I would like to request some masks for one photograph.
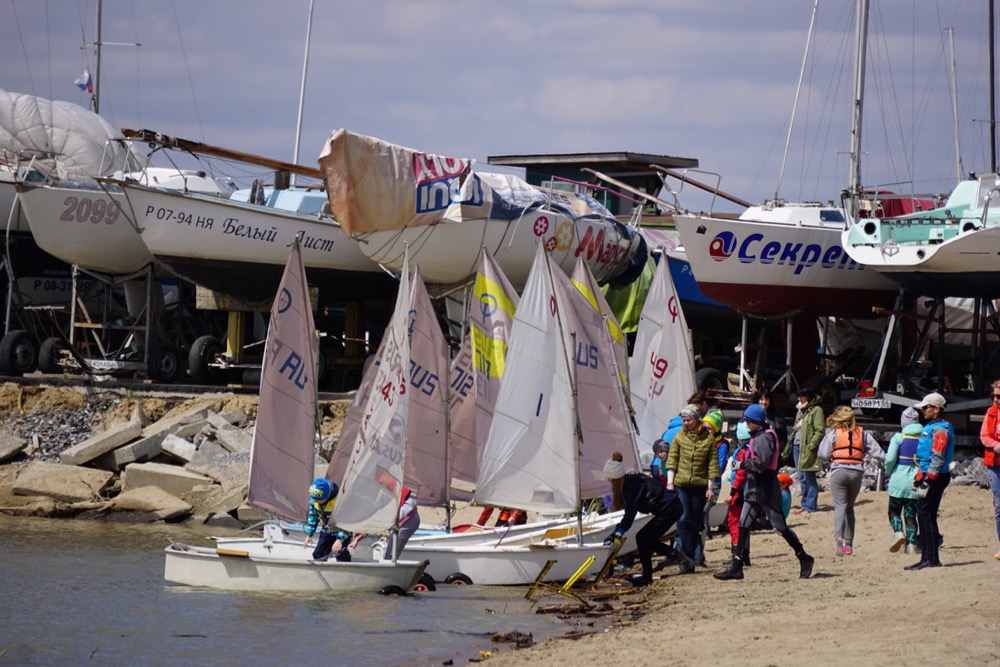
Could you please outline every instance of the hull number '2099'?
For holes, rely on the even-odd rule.
[[[121,213],[121,209],[116,203],[103,199],[78,198],[74,196],[68,196],[64,201],[64,210],[60,216],[61,221],[98,224],[102,222],[109,225],[115,224]]]

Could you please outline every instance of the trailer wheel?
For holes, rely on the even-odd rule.
[[[177,378],[179,371],[179,366],[177,352],[172,346],[165,344],[154,345],[148,356],[147,363],[147,370],[149,378],[155,382],[162,383],[171,383]]]
[[[727,390],[726,379],[721,371],[714,368],[707,367],[699,369],[696,373],[696,389],[712,392],[723,392]]]
[[[414,587],[414,591],[427,592],[432,592],[436,591],[436,583],[432,576],[424,572]]]
[[[448,576],[444,581],[444,583],[452,585],[472,585],[472,580],[467,576],[461,573],[455,573]]]
[[[20,376],[35,371],[38,366],[38,348],[34,336],[25,330],[13,330],[6,334],[0,341],[0,373],[11,376]]]
[[[57,337],[51,337],[43,341],[39,349],[38,368],[42,373],[51,374],[61,374],[63,371],[60,361],[65,347],[61,339]]]
[[[224,347],[218,339],[210,335],[205,335],[196,339],[191,346],[188,359],[189,369],[192,380],[199,384],[218,384],[224,379],[224,370],[217,367],[212,366],[218,356],[224,354]]]
[[[402,587],[394,585],[388,585],[379,590],[379,595],[392,596],[406,596],[406,591]]]

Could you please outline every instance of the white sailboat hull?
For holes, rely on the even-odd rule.
[[[138,271],[152,263],[153,259],[131,221],[132,213],[124,196],[120,191],[54,185],[30,186],[21,187],[19,199],[37,245],[54,257],[86,269],[112,275],[124,275]]]
[[[396,271],[401,270],[405,248],[409,247],[410,261],[420,266],[424,279],[429,283],[449,284],[461,281],[475,273],[480,249],[486,247],[515,289],[523,289],[533,260],[537,244],[541,242],[554,260],[567,274],[571,273],[578,255],[584,257],[597,280],[603,282],[621,273],[635,254],[636,240],[627,238],[620,227],[607,220],[577,219],[549,210],[528,212],[518,220],[471,219],[458,222],[443,221],[434,225],[365,233],[358,235],[360,248],[370,259]]]
[[[315,592],[379,591],[388,586],[396,586],[407,592],[418,582],[427,564],[413,561],[336,562],[316,562],[239,552],[234,549],[219,550],[208,547],[198,547],[175,543],[166,548],[164,577],[166,581],[178,584],[223,590],[250,591]]]
[[[192,282],[236,297],[257,300],[272,297],[292,241],[298,233],[302,234],[302,256],[311,280],[321,272],[326,274],[328,287],[320,279],[320,289],[331,298],[338,282],[345,294],[365,289],[366,281],[385,278],[383,270],[362,253],[357,243],[345,235],[332,218],[289,211],[228,199],[172,190],[158,189],[127,183],[123,187],[141,233],[141,239],[150,253],[173,273]]]
[[[408,558],[420,558],[428,561],[426,572],[437,581],[444,581],[453,574],[463,574],[475,585],[523,585],[533,583],[538,577],[549,560],[556,561],[542,581],[555,582],[568,580],[592,555],[595,559],[584,571],[583,576],[593,576],[598,573],[611,553],[611,547],[595,542],[581,545],[564,543],[509,546],[463,546],[459,547],[415,545],[407,544],[402,553]]]
[[[767,220],[751,219],[749,211],[741,220],[689,215],[676,215],[675,220],[687,257],[699,286],[706,296],[737,309],[752,313],[774,315],[797,312],[818,316],[870,316],[873,305],[890,306],[898,287],[893,281],[851,258],[840,245],[844,221],[825,223],[816,214],[800,217],[795,213],[800,207],[787,207],[791,210],[782,216],[773,215]],[[802,207],[803,215],[816,207]]]

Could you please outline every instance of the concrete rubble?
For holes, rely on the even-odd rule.
[[[158,417],[145,414],[139,402],[125,414],[124,408],[115,412],[114,402],[76,409],[84,416],[68,417],[25,414],[7,421],[21,428],[0,428],[0,475],[0,513],[29,516],[74,516],[134,521],[189,521],[237,529],[263,517],[246,504],[254,416],[242,408],[226,409],[228,395],[182,400]],[[53,447],[46,426],[52,424],[55,428],[73,418],[72,428],[63,428],[62,443]],[[325,471],[326,461],[317,455],[317,473]],[[83,422],[89,421],[93,428],[88,433]],[[66,442],[68,435],[75,435],[75,441]]]

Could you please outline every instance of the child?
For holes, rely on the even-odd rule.
[[[782,473],[777,476],[781,488],[782,504],[782,513],[786,520],[790,514],[792,494],[791,489],[793,484],[793,480],[789,474]]]
[[[735,464],[744,462],[748,455],[748,445],[750,438],[750,433],[746,423],[741,421],[736,427],[736,445],[730,457],[730,482],[731,486],[728,511],[726,520],[731,539],[731,549],[734,557],[737,553],[739,532],[738,524],[743,506],[743,491],[748,471]],[[751,565],[749,557],[749,549],[742,555],[744,567]]]
[[[916,450],[922,429],[918,412],[911,407],[903,411],[901,418],[901,432],[893,435],[889,443],[884,465],[885,473],[888,478],[888,512],[890,525],[894,532],[894,539],[889,548],[890,552],[897,553],[905,545],[905,554],[915,554],[917,550],[917,529],[916,508],[918,496],[913,486],[917,469],[916,460]]]
[[[665,466],[666,459],[669,451],[669,444],[662,439],[657,439],[653,445],[653,450],[654,456],[650,464],[650,468],[651,476],[660,481],[665,485],[667,481]]]
[[[326,479],[317,478],[309,488],[309,508],[305,531],[307,536],[304,542],[304,547],[308,547],[314,534],[319,530],[320,535],[311,558],[316,561],[326,561],[334,553],[337,561],[351,561],[350,554],[347,548],[352,536],[350,532],[343,531],[328,522],[335,505],[339,489],[337,484]]]

